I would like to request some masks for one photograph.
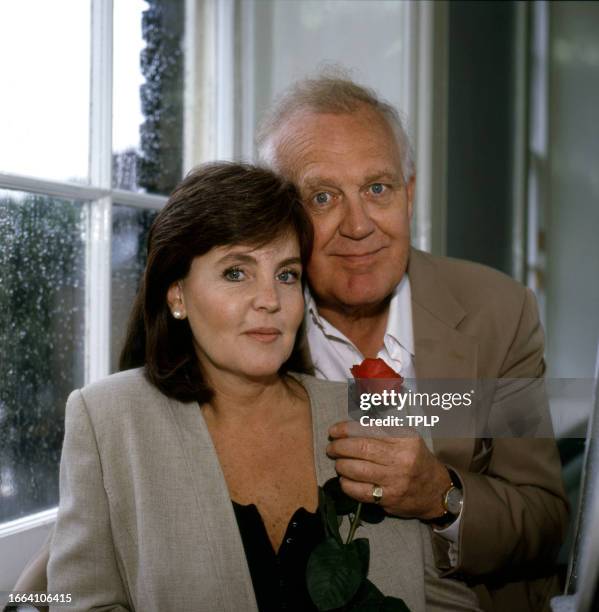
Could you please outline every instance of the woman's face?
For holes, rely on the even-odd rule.
[[[304,304],[300,278],[302,271],[298,238],[290,235],[258,248],[241,245],[216,247],[204,255],[194,258],[188,276],[169,287],[167,298],[171,312],[178,310],[189,321],[197,354],[203,369],[209,380],[219,372],[226,372],[247,378],[255,379],[272,376],[291,354],[297,330],[302,320]]]

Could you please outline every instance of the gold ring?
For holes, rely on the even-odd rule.
[[[381,501],[383,496],[383,489],[382,487],[377,485],[373,485],[372,495],[374,503],[378,505]]]

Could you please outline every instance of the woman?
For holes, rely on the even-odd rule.
[[[347,387],[291,372],[302,368],[296,334],[303,316],[302,272],[312,244],[312,229],[293,188],[264,169],[222,163],[206,166],[188,176],[174,192],[150,230],[147,267],[133,312],[121,366],[129,369],[71,394],[68,404],[60,481],[61,500],[48,570],[50,592],[71,593],[75,609],[244,611],[249,610],[313,610],[304,578],[308,555],[324,535],[319,516],[317,487],[334,475],[334,462],[325,455],[328,426],[347,417]],[[432,567],[429,534],[418,521],[387,519],[380,524],[359,528],[371,546],[369,578],[386,594],[403,598],[412,611],[425,610],[425,583],[428,610],[473,609],[470,592],[438,579]]]

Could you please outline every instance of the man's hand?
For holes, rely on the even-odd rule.
[[[370,437],[364,437],[364,428],[352,420],[333,424],[328,433],[333,440],[326,448],[327,456],[336,459],[336,470],[340,477],[341,487],[346,494],[360,502],[373,503],[372,491],[375,484],[383,487],[383,497],[380,504],[386,512],[393,515],[423,519],[434,519],[444,514],[442,497],[451,482],[448,470],[428,449],[424,441],[417,433],[404,437],[385,436],[380,430]]]

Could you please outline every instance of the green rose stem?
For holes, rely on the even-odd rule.
[[[306,569],[306,585],[311,599],[318,611],[359,612],[411,612],[401,598],[386,596],[367,578],[370,558],[370,549],[368,539],[364,538],[353,539],[359,526],[364,523],[375,524],[383,521],[385,514],[380,505],[359,503],[342,492],[338,476],[329,480],[323,487],[319,487],[319,508],[325,532],[325,539],[311,552]],[[347,539],[344,544],[340,531],[339,516],[348,516],[350,523]]]
[[[346,545],[352,542],[353,538],[358,527],[360,523],[360,517],[362,506],[362,502],[359,502],[357,506],[355,514],[353,519],[350,525],[350,529],[345,543]]]

